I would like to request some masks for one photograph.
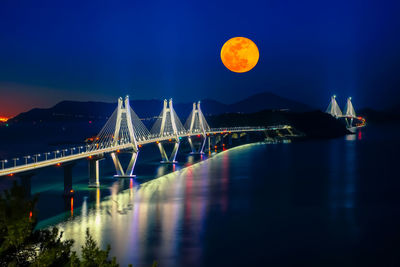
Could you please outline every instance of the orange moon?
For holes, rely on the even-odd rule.
[[[243,37],[234,37],[225,42],[221,50],[221,59],[226,68],[227,68],[233,72],[241,73],[250,71],[251,69],[255,67],[259,59],[259,51],[255,43],[251,40],[247,38]]]

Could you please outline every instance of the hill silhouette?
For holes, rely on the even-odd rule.
[[[106,119],[113,112],[116,107],[116,103],[97,102],[63,101],[54,106],[46,109],[36,108],[18,115],[10,120],[10,123],[27,122],[77,120],[91,120]],[[272,110],[283,109],[287,109],[291,111],[298,112],[310,111],[312,108],[302,103],[281,97],[271,93],[266,92],[251,96],[238,102],[231,104],[226,104],[210,99],[205,99],[201,101],[202,109],[205,115],[216,115],[226,113],[252,113],[268,109]],[[162,100],[156,100],[131,100],[131,106],[140,118],[151,118],[160,114],[162,107]],[[192,103],[174,103],[174,107],[177,113],[183,122],[192,110]]]

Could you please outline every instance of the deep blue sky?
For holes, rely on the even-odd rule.
[[[400,1],[341,1],[255,0],[237,1],[94,1],[33,1],[1,0],[0,5],[0,116],[14,114],[34,106],[50,106],[63,99],[97,100],[114,101],[118,96],[128,94],[138,99],[173,97],[177,101],[189,101],[205,98],[211,98],[230,103],[261,91],[269,91],[322,108],[327,105],[331,94],[336,93],[343,106],[347,96],[352,96],[356,107],[372,106],[376,108],[390,107],[399,103],[400,72]],[[240,74],[229,72],[221,62],[219,53],[224,42],[234,36],[248,37],[256,43],[260,51],[259,64],[251,72]]]

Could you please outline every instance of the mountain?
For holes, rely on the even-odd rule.
[[[229,106],[229,112],[236,112],[251,113],[256,112],[267,109],[273,110],[284,109],[288,109],[292,111],[298,112],[302,112],[314,110],[311,107],[305,104],[285,98],[276,95],[268,92],[263,92],[265,93],[260,93],[233,104]]]
[[[28,122],[76,120],[92,120],[105,119],[109,117],[116,107],[116,103],[94,102],[63,101],[50,108],[44,109],[36,108],[20,114],[14,118],[10,120],[10,123],[24,122]],[[298,102],[275,95],[271,93],[266,92],[257,94],[238,102],[229,105],[210,99],[205,99],[201,101],[202,109],[205,115],[216,115],[226,113],[249,113],[256,112],[267,109],[271,110],[284,109],[288,109],[292,111],[300,112],[313,110],[312,108],[302,103]],[[131,100],[131,106],[140,118],[151,118],[160,114],[162,107],[162,100]],[[192,103],[174,103],[174,107],[183,124],[192,110]]]
[[[93,102],[65,101],[63,101],[50,108],[45,109],[39,108],[35,108],[27,112],[22,113],[13,118],[9,120],[10,123],[17,122],[29,122],[69,120],[75,120],[100,119],[104,118],[108,116],[112,113],[115,108],[116,104],[115,103]]]

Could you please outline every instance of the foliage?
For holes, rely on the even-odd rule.
[[[30,199],[26,197],[25,192],[23,187],[17,186],[15,182],[10,191],[6,190],[0,197],[0,265],[17,266],[47,266],[56,265],[60,266],[68,264],[71,252],[73,241],[69,240],[65,241],[61,241],[62,235],[57,228],[34,231],[34,229],[37,223],[35,206],[37,202],[38,196],[37,195]]]
[[[98,266],[107,267],[114,267],[119,266],[116,261],[115,257],[112,258],[112,260],[108,260],[111,247],[109,245],[106,250],[101,250],[90,234],[88,228],[86,231],[86,241],[84,246],[82,246],[82,258],[81,262],[74,252],[73,255],[73,261],[71,266],[94,267]]]
[[[37,212],[35,208],[38,199],[37,195],[30,199],[26,197],[24,189],[15,183],[10,191],[7,190],[0,194],[0,266],[60,266],[83,267],[93,267],[97,266],[108,267],[114,267],[118,266],[115,256],[109,261],[110,246],[105,250],[101,250],[87,229],[86,234],[86,241],[82,249],[82,255],[81,259],[77,256],[76,252],[72,251],[73,240],[62,240],[63,233],[56,228],[40,230],[34,230],[37,223],[36,216]],[[156,261],[152,266],[157,266]]]

